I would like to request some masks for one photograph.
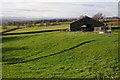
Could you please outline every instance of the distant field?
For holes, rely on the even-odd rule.
[[[8,26],[7,29],[2,29],[2,32],[15,28],[19,28],[16,26]],[[24,26],[19,26],[22,27],[26,27]],[[1,27],[2,27],[2,26],[1,25]]]
[[[12,31],[6,33],[14,33],[27,32],[38,31],[49,30],[62,29],[69,29],[69,24],[62,24],[64,25],[59,25],[51,26],[47,26],[35,27],[31,27],[20,29],[19,29]]]
[[[33,34],[15,35],[3,36],[3,64],[3,78],[96,78],[94,77],[103,78],[118,78],[119,76],[118,55],[118,33],[106,34],[100,34],[93,32],[69,32],[57,31],[59,32],[39,33]],[[28,31],[32,31],[33,29],[37,30],[36,28],[30,29],[28,27]],[[21,30],[21,31],[25,31],[27,30],[22,29]],[[39,28],[40,30],[43,28]],[[66,27],[64,26],[66,28],[67,28],[67,24]]]
[[[26,28],[31,28],[29,30],[33,28],[33,30],[35,30],[36,31],[37,30],[37,27],[38,29],[41,29],[41,28],[39,28],[39,27],[43,27],[42,29],[44,29],[44,28],[46,29],[48,28],[48,29],[50,29],[50,27],[52,27],[52,26],[40,26],[38,27],[38,25],[40,25],[40,24],[36,24],[36,26],[33,26],[33,27],[27,27],[27,26],[19,26],[19,28],[26,27]],[[7,31],[7,30],[13,29],[13,28],[18,28],[17,26],[7,26],[7,29],[2,29],[2,32]],[[54,26],[59,26],[59,27],[62,27],[60,25],[69,25],[70,24],[70,22],[59,22],[58,24],[60,24],[60,25],[54,25]],[[44,25],[47,23],[44,23]],[[35,27],[34,29],[33,27]],[[44,27],[47,27],[47,28]],[[52,24],[52,23],[51,23]],[[2,27],[2,26],[1,26]],[[54,27],[53,28],[54,28]],[[24,31],[25,31],[25,30]]]
[[[120,25],[116,26],[111,26],[114,27],[120,27]]]
[[[69,29],[69,24],[67,23],[66,25],[64,22],[64,24],[52,26],[48,26],[34,27],[28,27],[21,29],[19,29],[12,31],[6,33],[15,33],[28,32],[39,31],[50,30],[63,29]],[[15,26],[10,26],[9,29],[7,29],[8,30],[14,28],[18,28]],[[113,31],[119,32],[120,30],[118,29],[113,30],[112,28],[112,32]],[[111,26],[114,27],[120,27],[120,26]],[[5,29],[2,30],[5,31],[7,30]],[[85,25],[81,26],[84,27],[85,27]],[[24,27],[26,26],[22,26],[20,27]]]

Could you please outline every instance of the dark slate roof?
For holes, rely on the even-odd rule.
[[[94,19],[87,16],[84,16],[84,17],[75,21],[71,23],[71,25],[74,24],[85,25],[90,24],[88,25],[93,25],[97,27],[102,26],[104,26],[103,22],[98,21]]]

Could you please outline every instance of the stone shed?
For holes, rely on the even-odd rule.
[[[93,30],[97,28],[94,27],[101,27],[101,29],[100,30],[104,28],[105,28],[105,27],[104,23],[91,18],[87,16],[84,16],[84,17],[71,23],[70,26],[70,31],[83,31],[81,30],[90,31],[95,31]],[[85,25],[85,27],[81,27],[84,25]]]

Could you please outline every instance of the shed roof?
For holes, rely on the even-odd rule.
[[[86,24],[92,25],[96,27],[104,26],[104,23],[94,19],[87,16],[86,16],[82,17],[82,18],[72,22],[71,24],[75,24],[76,23],[82,25],[88,25]]]

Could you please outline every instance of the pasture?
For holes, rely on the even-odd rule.
[[[3,41],[2,44],[2,48],[3,52],[2,56],[3,62],[3,78],[97,78],[119,78],[118,54],[118,32],[114,32],[111,34],[99,34],[95,32],[82,32],[78,31],[76,32],[72,32],[56,31],[56,32],[36,33],[32,34],[12,35],[8,35],[2,36]],[[22,31],[22,29],[13,31],[10,32],[20,32],[25,31],[25,27]],[[39,28],[29,29],[28,27],[27,31],[39,30]],[[67,26],[64,28],[68,28]]]
[[[30,27],[19,29],[12,31],[6,33],[15,33],[28,32],[39,31],[50,30],[63,29],[69,29],[69,24],[64,24],[60,25],[53,26],[49,26],[35,27]]]

